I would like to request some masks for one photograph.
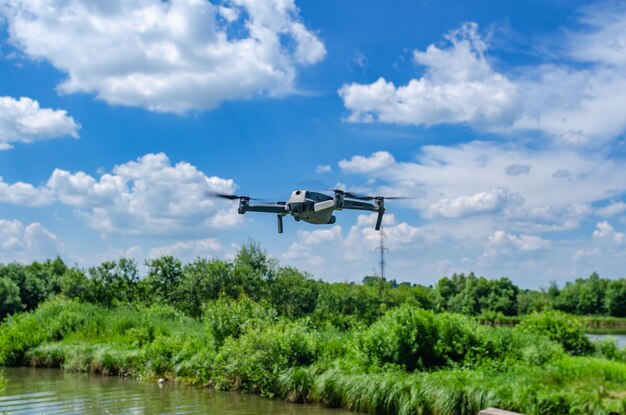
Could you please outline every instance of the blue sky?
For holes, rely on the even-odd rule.
[[[0,262],[29,261],[60,255],[67,263],[87,266],[126,255],[139,261],[170,253],[188,261],[198,256],[228,258],[252,238],[283,264],[295,265],[329,281],[358,281],[376,271],[378,234],[373,231],[373,217],[348,211],[339,212],[336,225],[315,226],[287,219],[284,234],[277,235],[273,215],[237,215],[235,204],[205,198],[205,191],[232,192],[284,201],[303,182],[317,181],[371,194],[416,196],[406,201],[388,202],[385,229],[389,251],[387,276],[430,285],[446,274],[472,271],[490,278],[507,276],[521,286],[534,288],[598,272],[605,277],[624,277],[626,188],[625,149],[626,109],[626,6],[622,2],[538,1],[395,1],[231,0],[117,0],[103,3],[85,0],[0,1]]]

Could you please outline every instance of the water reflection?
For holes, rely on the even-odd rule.
[[[328,409],[312,405],[297,405],[263,399],[255,396],[233,393],[215,392],[210,390],[171,383],[160,385],[156,383],[140,382],[129,379],[83,374],[67,373],[54,369],[4,368],[4,374],[9,382],[6,389],[0,393],[0,414],[32,415],[45,414],[130,414],[142,415],[163,414],[209,414],[242,415],[270,414],[277,415],[346,415],[355,413]]]

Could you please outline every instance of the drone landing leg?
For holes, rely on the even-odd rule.
[[[379,231],[381,227],[383,216],[385,212],[384,208],[381,210],[379,210],[377,219],[375,227],[376,232],[377,231]]]
[[[283,216],[279,215],[277,215],[278,225],[278,233],[283,233]]]

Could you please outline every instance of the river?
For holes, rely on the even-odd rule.
[[[4,376],[8,381],[6,389],[0,392],[0,414],[24,415],[55,414],[126,414],[141,415],[164,414],[199,414],[254,415],[261,414],[284,415],[354,415],[353,412],[328,409],[313,405],[288,404],[280,401],[264,399],[257,396],[225,392],[216,392],[208,389],[166,382],[163,386],[153,382],[141,382],[129,379],[77,373],[69,373],[56,369],[4,368]]]
[[[608,338],[615,338],[617,341],[617,345],[621,348],[626,347],[626,334],[590,334],[586,335],[593,341],[594,340]]]

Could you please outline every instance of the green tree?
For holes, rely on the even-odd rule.
[[[122,303],[130,302],[134,300],[136,295],[136,288],[138,280],[138,271],[136,262],[131,259],[123,258],[117,261],[106,261],[96,267],[92,267],[88,269],[87,273],[91,281],[92,298],[98,303],[107,306],[111,306],[121,302]],[[74,275],[75,278],[81,278],[75,275]]]
[[[605,297],[605,305],[606,309],[611,316],[618,317],[626,317],[626,279],[621,279],[617,280],[611,281],[608,284]]]
[[[148,268],[148,274],[141,282],[142,297],[146,303],[163,303],[176,306],[179,304],[179,297],[180,293],[179,286],[183,278],[183,267],[181,261],[171,256],[165,256],[145,262]]]
[[[601,278],[595,272],[587,279],[581,278],[577,279],[573,282],[568,282],[555,300],[555,308],[569,313],[581,315],[606,314],[605,301],[605,295],[607,287],[609,281]]]
[[[7,315],[20,311],[23,307],[20,299],[19,288],[15,282],[7,277],[0,277],[0,320],[4,319]]]
[[[208,260],[198,258],[192,263],[184,266],[182,279],[178,288],[179,308],[190,316],[199,317],[202,313],[202,305],[208,301],[217,299],[221,292],[235,299],[239,295],[239,291],[233,287],[232,274],[232,265],[228,262],[217,260]]]
[[[273,281],[275,274],[276,264],[267,254],[256,241],[251,241],[242,246],[235,258],[233,272],[233,283],[235,287],[253,299],[257,301],[268,296],[268,285]]]
[[[97,290],[95,282],[89,279],[86,275],[84,271],[75,267],[67,270],[60,278],[60,293],[69,298],[78,299],[82,301],[95,303],[97,300]]]
[[[344,329],[357,322],[370,323],[377,319],[381,314],[380,301],[375,292],[368,287],[359,284],[349,283],[334,283],[332,284],[324,284],[320,288],[317,306],[315,312],[318,319],[324,321],[329,321],[340,328]]]
[[[305,274],[294,268],[288,267],[278,269],[275,279],[270,285],[270,289],[271,301],[278,312],[282,315],[293,317],[300,317],[313,312],[317,304],[318,294],[318,283],[312,279],[309,275]]]

